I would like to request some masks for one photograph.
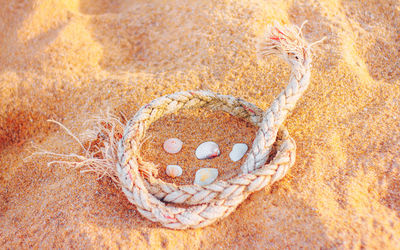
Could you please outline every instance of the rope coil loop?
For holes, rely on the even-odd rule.
[[[259,56],[263,57],[273,54],[280,56],[291,66],[291,76],[287,86],[272,103],[270,107],[265,111],[239,98],[225,95],[221,95],[207,91],[188,91],[175,93],[158,98],[141,108],[128,123],[125,128],[123,136],[118,145],[118,156],[117,171],[123,191],[130,202],[137,206],[138,211],[145,217],[152,221],[161,223],[165,227],[179,229],[203,227],[229,215],[243,201],[252,193],[283,178],[295,160],[296,144],[282,124],[288,115],[309,85],[311,56],[310,47],[301,34],[301,28],[289,25],[281,26],[269,26],[264,38],[259,42],[258,47]],[[246,120],[259,127],[256,137],[241,168],[241,173],[230,179],[217,181],[207,186],[189,185],[179,186],[171,183],[167,183],[153,176],[150,165],[142,160],[139,153],[140,146],[147,130],[151,124],[162,116],[176,112],[182,109],[195,109],[206,108],[213,110],[221,110],[238,117]],[[271,152],[273,147],[277,147],[277,153],[271,156]],[[185,208],[177,206],[173,203],[188,204]]]

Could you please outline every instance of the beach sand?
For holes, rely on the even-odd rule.
[[[181,1],[31,0],[0,0],[0,248],[165,248],[169,249],[262,248],[351,248],[400,249],[400,2],[392,0],[384,1],[323,0],[275,1],[248,0],[234,1]],[[45,156],[28,158],[32,153],[43,150],[61,153],[80,153],[80,147],[63,129],[47,120],[52,119],[61,122],[77,135],[84,132],[86,120],[107,110],[132,117],[139,108],[157,97],[183,90],[200,89],[240,97],[266,110],[289,79],[289,67],[280,59],[273,57],[265,61],[256,60],[255,41],[273,21],[299,25],[308,20],[304,28],[305,37],[312,42],[327,37],[323,43],[315,47],[311,83],[309,88],[285,123],[297,146],[296,162],[285,178],[266,189],[253,194],[228,217],[205,228],[192,230],[170,230],[144,219],[109,178],[98,179],[95,173],[82,173],[77,169],[46,165],[52,158]],[[226,117],[213,120],[215,126],[225,121],[227,132],[238,124]],[[181,121],[195,128],[184,116]]]

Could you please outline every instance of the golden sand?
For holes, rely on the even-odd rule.
[[[11,1],[0,0],[0,248],[100,248],[243,248],[362,248],[391,249],[400,248],[400,66],[399,62],[400,6],[398,1],[357,0],[241,1],[159,1],[53,0]],[[253,194],[228,217],[203,229],[176,231],[164,228],[143,218],[110,179],[98,180],[94,174],[80,174],[78,170],[61,167],[47,167],[48,157],[22,160],[38,149],[32,145],[59,153],[79,152],[79,146],[58,127],[46,120],[52,119],[62,122],[76,134],[83,133],[83,122],[92,115],[109,109],[115,113],[123,112],[131,117],[139,107],[160,96],[182,90],[202,89],[243,98],[265,109],[286,84],[289,75],[288,68],[281,60],[275,58],[259,63],[254,52],[255,38],[263,33],[265,25],[275,20],[300,25],[305,19],[310,20],[303,30],[307,39],[314,41],[326,36],[327,40],[315,49],[311,85],[285,124],[297,143],[297,161],[285,178],[268,189]],[[198,117],[194,113],[176,119],[191,127],[191,120],[213,117],[219,121],[229,119],[229,126],[218,129],[218,122],[213,121],[208,125],[217,129],[218,133],[199,132],[204,140],[224,134],[223,129],[238,128],[252,140],[245,125],[221,114],[211,114]],[[186,133],[181,133],[185,143],[192,146],[198,142],[191,142]],[[158,141],[148,141],[147,147],[151,146]],[[179,137],[175,133],[164,137]]]

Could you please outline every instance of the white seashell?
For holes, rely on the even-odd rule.
[[[248,149],[248,146],[246,144],[242,143],[236,143],[238,144],[234,144],[234,145],[231,152],[230,152],[229,156],[233,162],[236,162],[240,160],[246,153]]]
[[[207,142],[205,142],[199,145],[195,153],[197,158],[201,160],[204,159],[211,159],[220,155],[220,152],[219,147],[215,142],[209,141]]]
[[[169,153],[174,154],[179,152],[182,148],[183,142],[177,138],[171,138],[167,140],[166,140],[163,145],[164,150]]]
[[[211,184],[212,183],[215,181],[218,175],[218,170],[214,168],[200,168],[196,173],[194,183],[195,184],[202,186]]]
[[[173,178],[178,177],[182,175],[182,168],[178,165],[167,165],[166,169],[166,173],[168,176],[173,177]]]

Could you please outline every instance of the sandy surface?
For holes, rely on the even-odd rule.
[[[157,177],[165,181],[174,183],[178,185],[193,184],[197,169],[213,167],[217,169],[219,178],[224,179],[228,179],[237,175],[241,172],[240,167],[244,162],[246,157],[236,162],[232,162],[229,156],[230,151],[235,143],[246,143],[250,148],[255,138],[258,127],[251,124],[251,123],[221,111],[213,111],[200,109],[194,110],[184,110],[178,114],[166,115],[152,124],[146,134],[149,136],[145,139],[141,149],[141,156],[144,161],[157,164],[158,173]],[[220,156],[212,159],[198,160],[195,154],[197,148],[201,143],[207,141],[212,141],[218,144],[220,151]],[[175,154],[169,154],[164,151],[163,146],[164,141],[172,137],[176,137],[183,141],[183,145],[181,151]],[[182,175],[178,178],[172,178],[165,174],[166,166],[171,164],[180,166],[184,169]]]
[[[355,1],[351,0],[309,1],[167,1],[43,0],[0,0],[0,248],[54,247],[171,248],[307,248],[365,248],[389,249],[400,248],[400,52],[400,5],[398,1]],[[33,146],[61,153],[79,152],[79,146],[61,130],[46,119],[59,120],[77,134],[82,133],[84,120],[107,109],[132,116],[139,107],[157,97],[182,90],[203,89],[240,97],[265,109],[286,84],[289,75],[288,68],[281,60],[274,58],[258,63],[254,51],[254,38],[262,34],[266,24],[276,20],[300,25],[306,19],[305,35],[311,42],[327,35],[327,40],[314,50],[315,57],[311,85],[285,124],[296,141],[298,150],[296,163],[285,178],[268,189],[253,194],[229,217],[203,229],[176,231],[163,228],[144,219],[109,179],[98,180],[95,174],[81,174],[78,170],[61,167],[47,168],[47,157],[22,160],[36,150]]]

